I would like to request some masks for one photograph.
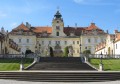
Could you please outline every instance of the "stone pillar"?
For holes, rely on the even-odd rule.
[[[34,62],[39,62],[40,58],[41,57],[35,57],[34,60]]]
[[[84,60],[85,58],[85,62],[88,62],[88,59],[85,55]]]
[[[99,66],[99,71],[103,71],[103,64],[100,63]]]
[[[22,62],[20,65],[20,71],[24,70],[24,66]]]

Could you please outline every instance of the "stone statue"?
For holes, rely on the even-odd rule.
[[[68,52],[68,57],[72,57],[73,55],[73,48],[74,47],[70,46],[68,48],[69,54]]]

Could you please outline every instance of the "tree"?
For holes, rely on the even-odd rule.
[[[68,57],[69,49],[68,51],[68,46],[64,48],[64,57]]]
[[[90,50],[87,50],[83,51],[83,54],[91,54],[91,51]]]
[[[54,48],[50,47],[50,56],[53,57],[54,57],[53,49]]]

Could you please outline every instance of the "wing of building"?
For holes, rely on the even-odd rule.
[[[20,53],[19,50],[18,44],[15,43],[17,42],[15,42],[9,38],[8,32],[5,32],[3,27],[1,28],[0,37],[0,54],[19,54]]]
[[[119,30],[115,30],[115,34],[108,34],[105,41],[101,43],[99,43],[96,47],[95,55],[96,54],[102,54],[100,53],[111,56],[115,56],[120,54],[120,50],[119,52],[120,48],[119,45],[120,47],[120,32],[117,31]]]
[[[64,21],[60,12],[61,11],[57,11],[52,21],[52,26],[43,26],[45,27],[40,26],[36,27],[37,26],[31,26],[27,21],[26,24],[21,24],[17,27],[12,30],[9,34],[10,38],[18,44],[20,48],[21,52],[25,52],[27,50],[32,50],[30,51],[40,53],[41,56],[49,56],[49,48],[52,48],[54,53],[54,56],[63,56],[65,48],[68,47],[72,50],[68,50],[71,52],[70,56],[76,56],[76,57],[80,56],[80,52],[82,52],[86,50],[90,50],[92,52],[90,53],[95,53],[95,46],[99,43],[105,40],[106,36],[106,33],[101,29],[94,24],[96,23],[91,23],[90,26],[86,27],[78,27],[77,25],[74,27],[69,27],[71,26],[64,27]]]

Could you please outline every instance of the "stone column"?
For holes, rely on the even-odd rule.
[[[24,65],[22,64],[20,64],[20,71],[24,70]]]
[[[103,64],[100,63],[99,66],[99,71],[103,71]]]

